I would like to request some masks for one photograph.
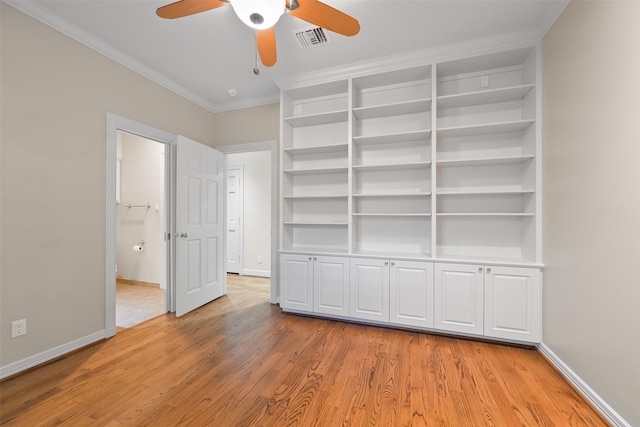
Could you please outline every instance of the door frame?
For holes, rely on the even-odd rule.
[[[260,151],[270,151],[271,159],[271,246],[271,261],[270,270],[271,268],[270,301],[273,304],[277,304],[278,300],[277,277],[277,271],[276,267],[277,263],[277,209],[278,205],[277,182],[278,184],[277,175],[278,168],[277,159],[277,140],[262,141],[238,144],[225,145],[214,148],[226,154]],[[227,225],[225,219],[225,237],[227,232]],[[227,189],[225,185],[225,195]]]
[[[225,175],[226,182],[225,189],[225,202],[226,200],[225,222],[225,245],[226,254],[225,265],[229,259],[228,248],[229,238],[227,225],[229,220],[228,215],[229,204],[228,201],[228,195],[229,181],[228,176],[229,170],[237,170],[240,176],[239,183],[239,189],[238,206],[240,222],[238,226],[239,254],[238,266],[239,266],[238,272],[239,276],[244,274],[244,225],[244,204],[243,200],[244,190],[244,166],[226,166]],[[226,152],[225,154],[225,164],[226,162]]]
[[[169,236],[174,234],[173,228],[175,213],[175,209],[173,201],[175,196],[175,149],[177,142],[177,136],[141,123],[108,112],[106,126],[106,228],[105,273],[105,339],[114,336],[116,332],[115,318],[116,308],[116,251],[115,247],[116,237],[116,171],[117,149],[117,132],[121,131],[136,135],[165,144],[165,191],[164,204],[161,208],[165,213],[165,229]],[[173,238],[166,243],[166,269],[165,310],[175,312],[175,284],[174,247]]]

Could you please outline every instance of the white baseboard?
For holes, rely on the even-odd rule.
[[[105,331],[102,330],[60,346],[9,364],[4,366],[0,367],[0,380],[41,364],[66,354],[103,339],[105,339]]]
[[[543,356],[557,369],[601,415],[615,427],[633,427],[625,420],[581,378],[548,347],[542,342],[538,349]]]
[[[270,278],[271,276],[271,272],[267,270],[259,270],[243,269],[240,274],[243,275]]]

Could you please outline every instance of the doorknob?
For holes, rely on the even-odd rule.
[[[185,239],[188,238],[188,233],[184,232],[182,232],[181,234],[180,232],[180,237]]]

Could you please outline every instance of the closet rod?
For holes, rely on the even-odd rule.
[[[135,205],[129,204],[128,205],[124,205],[124,207],[131,208],[149,208],[152,206],[149,204]]]

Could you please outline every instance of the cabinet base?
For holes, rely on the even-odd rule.
[[[539,348],[539,343],[526,342],[513,340],[499,339],[484,336],[464,334],[427,328],[419,328],[383,322],[377,322],[368,320],[356,319],[350,317],[313,313],[303,311],[281,308],[282,312],[285,314],[325,320],[335,321],[358,325],[379,327],[410,332],[416,332],[445,337],[502,345],[506,345],[514,347],[534,350]]]

